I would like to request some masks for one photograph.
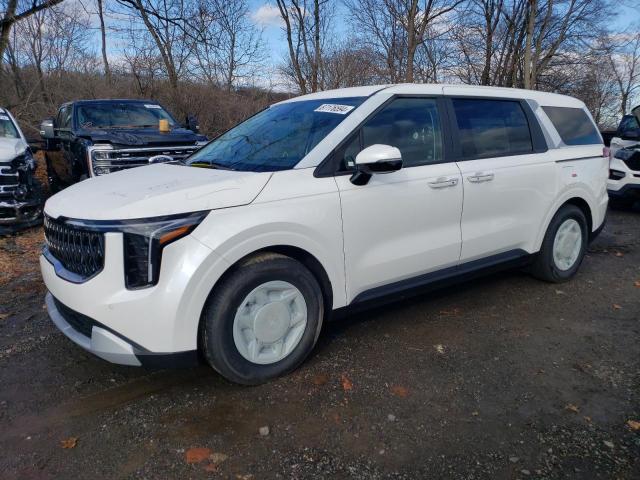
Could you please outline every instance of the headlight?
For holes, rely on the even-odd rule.
[[[124,222],[119,229],[123,234],[124,250],[125,286],[130,289],[144,288],[157,284],[159,277],[162,253],[165,246],[191,233],[209,212],[205,211],[183,215],[163,217],[136,222]]]
[[[111,145],[102,144],[89,147],[87,151],[88,153],[89,171],[93,173],[94,176],[98,176],[110,173],[109,162],[113,148]]]

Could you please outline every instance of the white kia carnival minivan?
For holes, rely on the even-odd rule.
[[[308,357],[330,312],[378,299],[393,299],[463,277],[502,267],[528,266],[535,277],[554,283],[568,280],[577,272],[588,244],[603,226],[607,204],[608,159],[603,157],[602,140],[583,102],[566,96],[514,89],[461,86],[403,84],[342,89],[302,96],[273,105],[225,133],[181,163],[146,166],[80,182],[50,198],[44,207],[46,244],[40,262],[48,292],[46,302],[51,319],[73,342],[102,358],[119,364],[172,366],[189,364],[203,358],[225,377],[237,383],[254,384],[291,371]]]

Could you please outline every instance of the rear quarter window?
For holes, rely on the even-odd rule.
[[[551,121],[564,143],[571,146],[578,145],[583,145],[602,144],[602,140],[598,131],[592,121],[584,110],[579,108],[542,106],[542,108]]]

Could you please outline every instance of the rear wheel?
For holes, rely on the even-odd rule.
[[[532,266],[532,274],[539,279],[556,283],[567,281],[575,275],[584,257],[588,242],[588,223],[582,210],[574,205],[564,205],[556,214],[550,223],[541,248]]]
[[[313,348],[319,335],[324,314],[322,292],[313,274],[295,259],[275,253],[264,253],[250,258],[241,264],[215,288],[208,300],[203,313],[201,333],[201,343],[204,355],[210,365],[229,380],[243,384],[258,384],[292,371],[306,358]]]

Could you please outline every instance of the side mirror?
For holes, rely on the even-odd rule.
[[[356,171],[352,176],[350,180],[354,185],[363,185],[367,183],[373,174],[383,174],[395,172],[402,168],[402,155],[398,148],[392,146],[379,144],[374,144],[362,150],[355,158]]]
[[[195,116],[189,114],[186,118],[185,127],[195,133],[199,133],[199,124]]]
[[[40,127],[40,134],[42,138],[46,140],[50,140],[55,137],[54,128],[54,118],[47,118],[41,122]]]

